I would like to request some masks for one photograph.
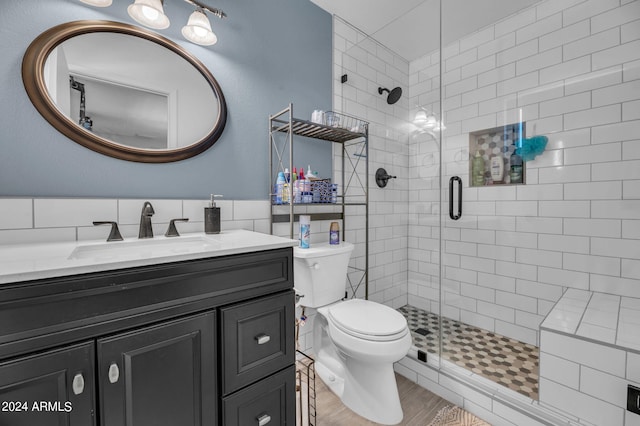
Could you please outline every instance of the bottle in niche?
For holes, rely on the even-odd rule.
[[[330,226],[330,237],[329,239],[330,245],[336,245],[340,244],[340,238],[339,223],[337,222],[332,222]]]
[[[485,164],[484,160],[480,154],[480,150],[477,150],[475,156],[472,161],[472,186],[483,186],[484,182]]]
[[[492,181],[495,183],[499,183],[503,181],[504,173],[504,161],[502,155],[496,155],[490,158],[490,170]]]
[[[509,174],[511,183],[523,183],[523,161],[521,156],[517,154],[517,150],[515,148],[514,151],[510,157],[510,167]]]

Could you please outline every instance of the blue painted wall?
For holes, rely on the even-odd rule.
[[[62,197],[179,198],[207,198],[210,193],[219,193],[230,199],[266,199],[268,192],[268,115],[279,111],[293,101],[295,117],[308,119],[314,109],[330,110],[332,91],[332,25],[330,15],[307,0],[207,0],[208,4],[223,10],[230,16],[225,20],[211,19],[219,41],[215,46],[201,47],[185,41],[179,32],[193,8],[182,0],[165,0],[165,11],[171,20],[171,27],[157,32],[184,47],[208,67],[219,83],[226,98],[229,114],[225,131],[213,147],[196,157],[179,162],[163,164],[144,164],[119,160],[96,153],[71,141],[48,124],[31,104],[24,89],[21,76],[22,57],[30,42],[42,31],[64,22],[86,19],[104,19],[136,24],[125,12],[132,0],[115,0],[109,8],[95,8],[74,0],[3,0],[0,18],[0,196]],[[331,176],[331,145],[326,143],[316,142],[295,145],[296,163],[306,168],[308,162],[324,176]]]

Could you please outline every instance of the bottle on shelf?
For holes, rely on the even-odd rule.
[[[300,181],[298,178],[297,171],[296,167],[294,167],[291,176],[291,182],[293,201],[295,203],[300,203],[301,201],[300,188],[299,183],[300,185]]]
[[[283,172],[281,170],[278,174],[276,181],[274,193],[275,193],[275,204],[279,205],[284,203],[283,202],[284,186],[286,182],[286,180]]]
[[[286,178],[285,177],[285,182],[283,186],[282,199],[282,204],[289,204],[291,197],[290,185],[286,182]]]
[[[300,168],[300,178],[299,176],[300,183],[301,199],[302,203],[312,203],[312,196],[310,186],[310,181],[306,176],[304,172],[304,168]]]
[[[315,174],[311,171],[311,167],[312,166],[308,165],[307,174],[308,175],[306,175],[308,179],[315,179],[317,178],[317,174]]]
[[[283,195],[283,204],[288,204],[290,203],[292,199],[291,194],[290,173],[288,168],[285,168],[284,174],[285,178],[284,188]]]

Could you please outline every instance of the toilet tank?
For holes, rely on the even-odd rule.
[[[304,295],[300,302],[303,306],[315,308],[330,304],[344,298],[347,278],[347,272],[350,256],[354,247],[352,243],[342,242],[338,245],[322,244],[315,244],[305,250],[294,246],[294,285],[297,294]]]

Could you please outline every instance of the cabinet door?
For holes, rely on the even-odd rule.
[[[217,400],[216,392],[215,317],[211,312],[98,340],[98,353],[101,426],[188,426],[215,425]]]
[[[0,363],[0,425],[23,426],[80,426],[95,425],[94,409],[95,405],[94,394],[94,343],[90,342],[32,356],[21,358],[15,361]]]

